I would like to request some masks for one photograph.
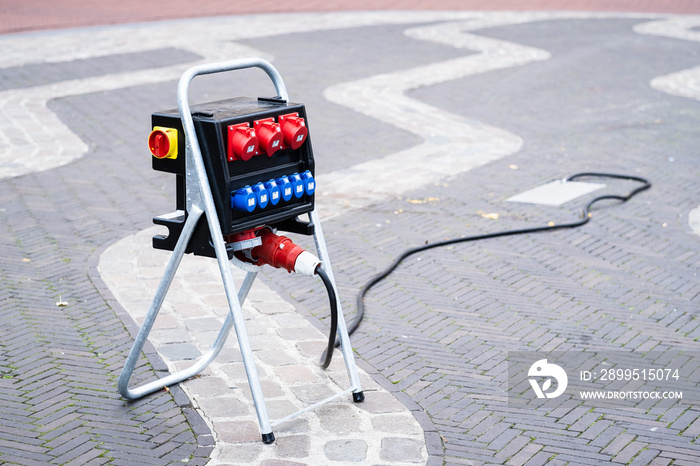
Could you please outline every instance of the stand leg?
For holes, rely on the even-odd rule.
[[[118,384],[119,392],[125,399],[134,400],[189,378],[199,373],[209,365],[220,352],[224,345],[234,321],[233,315],[230,311],[215,341],[209,351],[192,366],[188,368],[133,389],[128,389],[128,384],[133,372],[136,362],[155,321],[184,252],[184,247],[179,249],[179,241],[170,259],[143,324],[133,345],[119,379]],[[198,214],[190,215],[184,227],[180,240],[186,245],[198,220],[202,213],[200,210]],[[257,272],[249,272],[246,277],[237,296],[238,302],[244,302],[251,287],[257,275]]]
[[[353,388],[353,401],[360,402],[364,400],[364,396],[359,379],[345,320],[339,297],[337,298],[338,318],[338,325],[337,332],[340,342],[340,348],[343,355],[347,373]],[[334,288],[336,288],[336,295],[339,296],[332,269],[321,226],[321,223],[316,209],[309,214],[311,222],[314,226],[314,239],[319,257],[323,264],[324,269],[330,278]]]
[[[270,443],[274,441],[274,436],[262,391],[244,321],[241,308],[241,302],[236,294],[233,276],[222,236],[218,232],[218,220],[213,220],[216,214],[214,210],[212,216],[207,215],[210,225],[211,235],[229,305],[229,314],[226,321],[232,320],[235,329],[249,385],[256,410],[263,442]],[[258,272],[249,272],[248,277],[254,277]],[[253,285],[250,279],[248,286]]]
[[[189,213],[181,234],[166,267],[165,271],[140,330],[134,342],[118,380],[118,389],[123,398],[130,400],[137,399],[154,392],[168,385],[164,382],[172,376],[142,386],[134,389],[129,389],[128,384],[141,351],[150,332],[184,254],[190,238],[203,211],[194,207]]]

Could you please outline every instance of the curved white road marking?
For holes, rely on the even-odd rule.
[[[413,11],[395,14],[363,13],[241,16],[203,20],[180,21],[43,33],[11,35],[0,39],[0,68],[50,62],[59,62],[174,47],[199,55],[203,59],[181,65],[81,79],[0,92],[0,178],[15,176],[62,166],[84,155],[88,149],[85,143],[65,125],[46,105],[52,99],[131,87],[145,84],[177,80],[186,69],[198,63],[253,56],[273,59],[267,54],[231,41],[239,39],[377,24],[407,23],[411,22],[473,17],[474,13],[454,13],[438,12],[421,15]]]
[[[54,63],[126,53],[133,53],[172,47],[197,53],[207,50],[208,55],[219,55],[219,60],[233,58],[228,56],[226,48],[230,41],[297,33],[386,24],[404,24],[420,22],[445,21],[485,16],[485,13],[473,12],[346,12],[256,15],[241,15],[224,17],[191,19],[99,27],[95,27],[0,36],[0,68],[4,68],[29,64]]]
[[[204,58],[198,61],[181,65],[150,69],[133,72],[106,75],[0,92],[0,166],[0,178],[15,176],[50,169],[67,164],[83,156],[88,150],[87,145],[46,105],[53,99],[114,90],[146,84],[177,80],[187,68],[197,63],[210,62],[221,58],[218,53],[207,53],[212,49],[203,47],[198,50]],[[262,54],[256,51],[252,54],[250,48],[231,45],[226,47],[229,57],[242,57]]]
[[[382,74],[355,81],[332,86],[324,91],[324,96],[331,101],[390,124],[424,138],[424,143],[391,155],[318,176],[322,188],[316,198],[322,218],[331,217],[387,199],[393,198],[410,189],[415,189],[445,177],[461,173],[516,152],[522,145],[521,139],[505,130],[467,119],[420,102],[405,95],[407,91],[494,70],[521,65],[549,58],[549,52],[519,44],[484,37],[467,32],[485,28],[546,20],[624,18],[655,19],[660,15],[559,12],[507,12],[482,15],[463,20],[410,29],[405,32],[410,37],[476,51],[478,54],[405,70]]]
[[[472,34],[467,31],[498,25],[518,23],[536,19],[539,15],[518,15],[513,17],[474,19],[470,21],[446,23],[409,29],[405,33],[410,37],[449,45],[480,52],[476,54],[410,69],[387,73],[333,86],[324,90],[324,96],[329,100],[424,138],[421,144],[385,157],[369,161],[326,175],[319,175],[319,182],[324,188],[318,199],[319,211],[327,218],[386,199],[446,177],[464,172],[518,151],[522,145],[522,140],[514,134],[434,107],[407,96],[405,92],[424,86],[438,84],[476,74],[548,59],[551,55],[543,50]]]
[[[165,80],[177,79],[187,67],[179,66],[131,73],[119,74],[67,81],[24,89],[0,92],[0,118],[3,122],[0,128],[0,177],[16,176],[49,169],[69,163],[85,154],[88,148],[81,138],[71,131],[47,105],[50,100],[62,97],[80,95],[123,88],[126,82],[130,86],[159,82]]]
[[[691,228],[695,234],[700,235],[700,206],[692,210],[689,214],[689,224]]]
[[[690,16],[674,17],[666,19],[639,24],[634,27],[634,31],[638,33],[661,36],[693,41],[700,41],[700,30],[692,30],[700,25],[700,16],[694,15]],[[700,66],[653,78],[650,83],[651,87],[660,91],[677,96],[700,100]]]
[[[649,22],[637,25],[634,29],[636,33],[655,35],[700,42],[700,30],[691,30],[700,27],[700,16],[694,15],[669,18],[664,20]],[[700,101],[700,66],[690,68],[654,78],[650,82],[651,87],[674,96],[683,97]],[[700,206],[689,212],[688,217],[689,226],[695,234],[700,235]]]
[[[53,99],[177,79],[184,69],[195,64],[254,55],[273,58],[252,49],[236,44],[234,40],[293,33],[385,24],[406,24],[420,22],[474,20],[476,26],[465,25],[465,30],[502,24],[513,24],[539,20],[572,18],[659,17],[652,15],[618,15],[591,13],[546,13],[422,12],[357,12],[239,16],[102,27],[0,36],[0,69],[30,64],[68,62],[74,60],[145,51],[171,47],[189,51],[201,56],[202,60],[177,66],[82,79],[42,86],[0,92],[0,178],[15,176],[65,165],[85,154],[88,147],[46,107],[47,102]],[[453,32],[443,36],[435,32],[430,40],[441,41],[460,38]],[[465,36],[466,43],[475,39]]]

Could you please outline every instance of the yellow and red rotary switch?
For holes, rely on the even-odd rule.
[[[251,159],[257,152],[259,141],[255,131],[248,123],[242,123],[228,126],[228,142],[227,151],[228,161],[240,160],[247,161]]]
[[[176,159],[178,154],[178,133],[176,129],[164,127],[155,126],[148,139],[149,148],[154,157],[161,159],[165,158]]]
[[[284,142],[286,147],[290,147],[295,150],[299,148],[304,142],[308,134],[308,130],[305,123],[304,119],[298,116],[298,113],[291,113],[293,114],[281,115],[279,118],[280,125],[284,136]]]
[[[254,126],[257,132],[260,143],[260,150],[269,157],[273,155],[276,151],[280,149],[282,144],[283,138],[281,127],[273,118],[268,118],[254,121]]]

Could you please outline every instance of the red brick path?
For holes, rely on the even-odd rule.
[[[170,0],[166,2],[145,2],[141,0],[124,0],[108,2],[92,2],[88,5],[82,0],[0,0],[0,34],[27,31],[162,20],[238,14],[358,10],[558,10],[641,12],[654,12],[679,14],[700,13],[700,0],[487,0],[412,0],[408,1],[388,0],[297,0],[282,2],[278,0],[251,0],[247,2],[226,0]]]

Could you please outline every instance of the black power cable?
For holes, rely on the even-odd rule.
[[[327,290],[330,303],[331,313],[331,322],[329,332],[329,336],[328,345],[326,350],[321,357],[321,365],[322,369],[326,369],[330,364],[332,359],[337,329],[338,318],[337,297],[332,283],[329,277],[323,268],[320,265],[316,267],[315,272],[321,279]]]
[[[372,278],[359,290],[357,297],[357,310],[353,320],[348,327],[348,333],[352,335],[359,326],[364,316],[364,297],[371,288],[384,279],[396,269],[402,261],[414,254],[434,248],[467,242],[500,237],[534,233],[583,226],[590,220],[591,216],[590,210],[593,205],[603,200],[617,200],[624,203],[640,192],[650,188],[651,184],[647,179],[634,176],[604,173],[584,172],[572,176],[563,181],[571,181],[585,177],[611,178],[616,179],[634,181],[643,184],[625,195],[605,195],[594,198],[582,209],[581,220],[564,224],[503,231],[473,236],[463,237],[427,244],[405,250],[383,271]],[[335,336],[335,331],[330,334]],[[329,342],[329,352],[331,347]]]

